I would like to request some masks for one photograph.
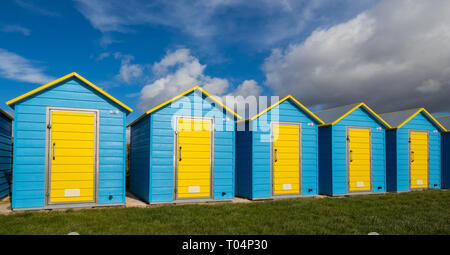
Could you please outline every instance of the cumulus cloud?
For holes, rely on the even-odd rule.
[[[32,83],[38,83],[43,84],[55,79],[54,77],[49,76],[45,74],[42,67],[38,67],[31,61],[21,56],[9,51],[0,48],[0,77],[8,79],[13,80]]]
[[[154,79],[141,89],[139,108],[144,111],[181,93],[197,85],[202,87],[211,94],[215,96],[236,95],[258,95],[262,92],[262,88],[258,86],[256,82],[252,80],[245,81],[234,89],[228,80],[223,78],[209,76],[204,73],[206,65],[200,63],[198,59],[192,55],[188,49],[183,48],[172,52],[168,52],[162,60],[152,65]]]
[[[241,84],[229,95],[231,96],[235,95],[237,96],[241,96],[244,98],[251,96],[258,96],[263,92],[263,88],[260,86],[258,84],[255,80],[246,80]]]
[[[400,0],[396,1],[384,0],[372,8],[361,13],[349,21],[335,25],[327,29],[317,29],[303,43],[291,45],[285,49],[275,49],[265,61],[263,68],[266,74],[266,83],[277,95],[292,93],[306,104],[312,106],[333,106],[361,101],[365,101],[381,112],[412,107],[426,107],[433,111],[450,110],[450,87],[450,14],[450,1],[440,0]]]
[[[349,17],[373,4],[377,0],[318,0],[314,1],[302,0],[285,0],[281,1],[265,0],[250,1],[240,0],[222,0],[218,1],[204,0],[186,1],[182,0],[160,1],[149,2],[144,0],[131,0],[127,1],[117,0],[104,1],[100,0],[76,0],[77,8],[85,18],[89,20],[92,26],[105,34],[110,38],[112,32],[128,33],[134,31],[135,26],[148,24],[169,27],[177,29],[183,33],[196,39],[205,39],[220,43],[227,41],[246,43],[263,47],[274,44],[281,41],[299,37],[308,25],[320,25],[332,23],[342,18]],[[333,11],[334,15],[323,15],[320,14]]]
[[[4,25],[0,30],[1,32],[10,33],[20,33],[26,36],[28,36],[31,34],[31,30],[27,28],[23,27],[19,25]]]
[[[123,81],[129,84],[134,80],[142,76],[144,67],[142,65],[138,64],[131,64],[131,62],[134,58],[133,56],[129,55],[124,55],[120,53],[115,53],[114,55],[116,59],[121,59],[121,65],[119,73],[117,76],[118,79]]]

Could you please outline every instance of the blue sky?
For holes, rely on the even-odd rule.
[[[10,0],[1,2],[0,15],[0,100],[5,102],[51,80],[75,71],[134,109],[129,121],[139,116],[142,111],[195,85],[199,85],[216,95],[273,95],[282,96],[292,94],[305,104],[315,109],[343,104],[365,101],[381,112],[385,111],[424,106],[433,111],[449,111],[448,92],[450,49],[447,45],[449,34],[448,1],[382,1],[368,0],[268,1],[211,0],[197,1],[109,1],[91,0],[57,1]],[[1,108],[12,112],[6,105]]]

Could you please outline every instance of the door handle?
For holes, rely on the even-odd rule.
[[[277,162],[278,158],[278,153],[277,149],[274,149],[274,155],[275,153],[274,157],[275,155],[274,159],[274,162]]]
[[[350,155],[350,162],[353,162],[353,151],[351,150],[349,151]]]
[[[414,162],[414,151],[411,151],[411,162]]]
[[[179,161],[182,161],[182,148],[180,145],[179,150]]]
[[[53,160],[55,160],[55,147],[56,143],[54,141],[53,146]]]

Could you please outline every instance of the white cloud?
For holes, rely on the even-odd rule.
[[[48,10],[41,7],[40,8],[41,4],[34,4],[32,1],[28,0],[15,0],[16,4],[23,8],[35,13],[46,16],[60,16],[60,14],[59,13]]]
[[[31,30],[27,28],[23,27],[19,25],[4,25],[0,30],[1,32],[12,33],[21,33],[26,36],[29,36],[31,34]]]
[[[262,87],[258,85],[258,83],[254,80],[246,80],[236,88],[230,95],[235,96],[241,96],[244,98],[248,97],[249,96],[259,96],[263,91]]]
[[[184,63],[195,59],[190,55],[190,51],[187,49],[182,48],[176,51],[166,55],[161,61],[154,64],[152,68],[154,73],[158,74],[167,72],[167,69],[180,63]]]
[[[36,83],[43,84],[55,79],[56,78],[44,74],[44,71],[42,67],[38,67],[31,61],[23,57],[12,52],[10,52],[4,49],[0,49],[0,77],[8,79],[13,80],[32,83]]]
[[[314,106],[320,105],[333,106],[361,101],[365,101],[380,111],[387,111],[400,108],[417,107],[425,107],[435,111],[450,110],[450,89],[450,43],[450,1],[440,0],[401,0],[395,1],[383,0],[379,4],[348,21],[328,28],[315,30],[303,43],[290,45],[287,49],[274,49],[271,55],[265,61],[263,68],[266,74],[266,83],[278,96],[292,93],[307,105]]]
[[[356,1],[346,0],[285,0],[281,1],[265,0],[252,1],[238,0],[204,0],[186,1],[182,0],[160,1],[131,0],[127,1],[117,0],[104,1],[100,0],[76,0],[78,10],[88,19],[92,26],[110,37],[109,33],[114,32],[126,33],[133,32],[136,25],[144,25],[149,24],[174,28],[194,38],[196,42],[203,39],[213,45],[212,41],[219,43],[226,41],[230,42],[247,43],[261,47],[265,47],[284,40],[301,37],[304,30],[309,25],[326,25],[335,23],[337,18],[349,17],[373,4],[377,0],[360,0]],[[321,15],[327,12],[333,12],[334,15]]]
[[[118,79],[123,81],[129,84],[134,80],[142,76],[143,74],[143,66],[139,64],[130,64],[131,60],[135,59],[134,58],[133,56],[129,55],[123,55],[120,53],[115,53],[114,55],[116,59],[121,59],[121,65],[119,73],[117,76]]]
[[[99,54],[97,58],[95,59],[98,61],[100,61],[104,59],[109,57],[111,54],[110,52],[104,52],[100,54]]]
[[[262,90],[255,81],[245,81],[235,89],[232,87],[227,79],[209,76],[204,73],[206,66],[201,64],[197,58],[191,55],[189,50],[183,48],[172,52],[168,52],[162,60],[153,64],[152,69],[156,77],[141,90],[139,108],[144,111],[181,93],[197,85],[202,87],[211,94],[215,96],[223,96],[228,93],[235,95],[242,93],[246,95],[259,95]]]

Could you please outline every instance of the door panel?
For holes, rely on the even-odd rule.
[[[348,179],[349,191],[371,191],[371,163],[370,140],[370,130],[366,129],[362,129],[350,128],[348,131],[348,165],[349,163]]]
[[[428,188],[428,133],[424,132],[410,132],[410,180],[410,184],[412,189],[421,188]]]
[[[212,148],[211,137],[211,128],[212,124],[211,120],[183,119],[178,119],[178,141],[177,162],[178,166],[177,171],[177,198],[194,198],[211,197],[211,152]]]
[[[90,202],[94,200],[94,185],[96,164],[95,159],[96,119],[96,113],[87,113],[56,111],[51,111],[51,141],[49,150],[50,160],[50,171],[49,175],[50,181],[49,203],[72,202]]]
[[[293,125],[273,124],[272,130],[274,138],[273,145],[273,195],[296,194],[300,194],[300,142],[299,144],[300,129],[298,125]]]

